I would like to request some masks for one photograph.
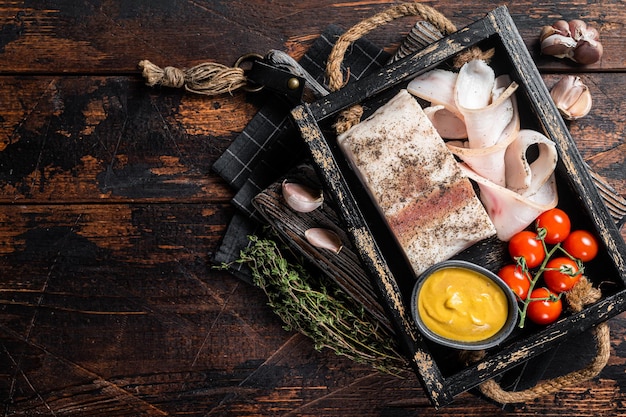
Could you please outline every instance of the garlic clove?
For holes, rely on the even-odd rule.
[[[588,88],[578,76],[567,75],[556,83],[550,92],[550,94],[561,114],[568,120],[576,120],[588,114],[592,106],[592,99],[591,94]]]
[[[598,30],[592,27],[587,25],[583,20],[576,19],[569,22],[569,26],[571,34],[571,37],[577,41],[582,40],[599,40],[599,34]]]
[[[308,242],[313,246],[319,248],[327,249],[337,254],[340,252],[343,246],[341,239],[337,233],[329,229],[321,228],[310,228],[305,231],[305,237]]]
[[[540,33],[540,42],[542,42],[548,37],[555,34],[559,34],[564,35],[560,33],[559,32],[559,31],[552,26],[543,26]]]
[[[593,64],[601,59],[603,52],[603,48],[601,43],[596,41],[592,39],[582,39],[578,41],[577,45],[574,49],[571,59],[578,63],[585,65]]]
[[[567,21],[563,20],[557,20],[552,26],[558,33],[565,36],[570,36],[571,38],[571,32],[570,25]]]
[[[578,41],[580,39],[586,34],[587,30],[587,26],[585,22],[579,19],[574,19],[569,22],[569,30],[571,34],[570,36],[574,39]]]
[[[568,22],[564,20],[557,20],[554,24],[549,26],[547,25],[542,27],[540,37],[540,41],[542,41],[549,36],[556,34],[567,37],[571,37],[571,35]]]
[[[575,40],[570,37],[558,34],[554,34],[545,38],[541,43],[541,50],[542,54],[554,56],[558,58],[563,58],[571,56],[572,53],[577,44]]]
[[[304,213],[310,212],[320,207],[323,203],[323,194],[321,189],[314,189],[305,185],[291,182],[284,180],[282,184],[282,194],[287,204],[296,211]]]
[[[593,40],[598,41],[599,39],[599,34],[598,30],[592,27],[587,27],[586,33],[584,33],[581,39]]]
[[[603,53],[603,48],[599,41],[599,33],[595,28],[588,26],[583,20],[575,19],[569,22],[569,24],[572,38],[578,42],[570,58],[576,62],[585,65],[591,64],[599,61]]]

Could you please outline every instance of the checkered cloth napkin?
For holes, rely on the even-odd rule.
[[[255,233],[263,224],[251,203],[252,198],[307,157],[308,152],[298,130],[292,123],[289,116],[290,107],[279,100],[269,100],[261,109],[213,166],[214,170],[237,191],[231,203],[238,209],[228,227],[220,247],[214,254],[214,262],[218,264],[229,263],[237,259],[241,250],[249,244],[247,236]],[[390,55],[379,47],[364,39],[359,39],[348,50],[343,62],[344,67],[349,67],[350,83],[379,69],[390,60]],[[299,62],[302,67],[321,84],[324,85],[325,69],[327,58],[337,38],[344,32],[338,26],[330,26],[325,30]],[[235,264],[230,268],[232,273],[247,282],[251,282],[250,270],[243,265]]]

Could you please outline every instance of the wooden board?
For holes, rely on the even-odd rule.
[[[230,65],[244,53],[280,49],[299,59],[330,23],[346,28],[391,6],[396,1],[311,0],[306,2],[242,0],[51,0],[31,1],[7,0],[0,2],[0,144],[12,144],[0,151],[0,394],[2,415],[13,416],[339,416],[348,417],[457,416],[616,416],[625,414],[626,314],[611,319],[612,357],[598,378],[563,389],[558,393],[507,410],[467,392],[443,409],[435,410],[413,373],[396,379],[325,351],[318,352],[307,338],[285,331],[260,291],[228,273],[211,268],[211,253],[217,249],[235,208],[228,202],[234,192],[210,168],[265,102],[257,95],[240,92],[218,97],[199,97],[177,90],[145,87],[136,64],[140,59],[182,67],[208,61]],[[622,85],[626,85],[623,0],[539,2],[524,0],[510,3],[508,8],[548,88],[563,74],[579,74],[591,89],[595,103],[588,117],[567,124],[583,158],[621,194],[626,197],[626,96]],[[559,18],[581,17],[600,29],[606,53],[602,61],[588,68],[538,54],[539,28]],[[432,4],[460,28],[481,18],[502,1],[451,0]],[[392,53],[414,21],[409,18],[393,22],[366,36]],[[557,375],[566,364],[556,359],[543,376]]]

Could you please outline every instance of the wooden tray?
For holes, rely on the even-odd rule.
[[[343,225],[364,268],[369,275],[413,367],[434,406],[439,407],[450,403],[455,396],[524,362],[554,347],[562,341],[618,314],[626,309],[626,245],[602,201],[589,173],[524,44],[505,6],[493,10],[484,18],[433,44],[421,51],[314,103],[300,105],[290,112],[308,147],[326,191],[332,196]],[[557,322],[546,327],[529,325],[517,331],[503,344],[489,351],[485,358],[468,366],[449,359],[458,353],[426,341],[413,323],[409,309],[409,297],[415,278],[409,266],[394,245],[394,239],[337,146],[336,137],[330,126],[338,112],[355,104],[364,104],[373,109],[405,86],[410,79],[432,68],[445,65],[458,53],[474,45],[497,49],[492,65],[497,73],[508,73],[520,86],[517,93],[519,108],[532,110],[520,115],[523,127],[542,131],[556,143],[560,158],[556,172],[560,206],[568,212],[577,228],[592,229],[601,240],[601,254],[586,266],[587,275],[603,292],[603,299],[578,313],[566,315]],[[505,262],[503,243],[492,239],[474,246],[455,258],[470,259],[494,271]]]

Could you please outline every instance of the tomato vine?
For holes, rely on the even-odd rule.
[[[584,274],[584,262],[592,260],[598,252],[598,244],[592,234],[586,231],[569,231],[569,219],[565,213],[557,208],[543,214],[535,224],[535,232],[527,230],[515,234],[509,243],[509,253],[515,262],[514,267],[520,270],[514,273],[509,264],[503,267],[498,274],[516,294],[519,301],[519,327],[524,328],[527,319],[542,325],[548,324],[558,319],[562,311],[562,296],[564,292],[571,290]],[[554,232],[550,227],[560,227],[557,239]],[[519,281],[521,275],[530,281],[526,284]],[[563,221],[567,224],[567,230],[563,230]],[[540,246],[541,252],[537,251]]]

